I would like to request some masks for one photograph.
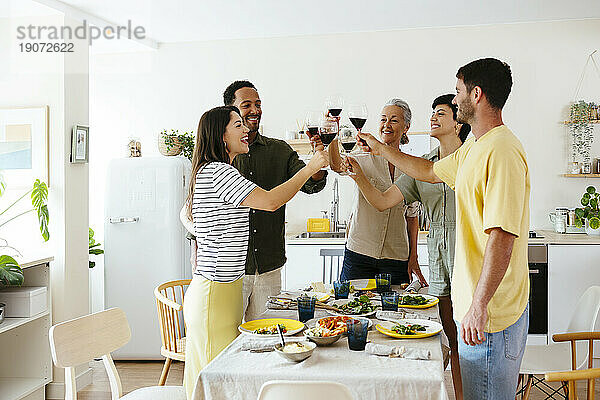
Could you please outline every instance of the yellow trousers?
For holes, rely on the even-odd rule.
[[[184,307],[184,318],[186,325],[186,356],[183,383],[189,400],[191,397],[200,371],[239,335],[238,327],[242,319],[242,289],[243,279],[228,283],[220,283],[209,280],[196,274],[186,292]]]

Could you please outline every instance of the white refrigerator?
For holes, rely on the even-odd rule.
[[[105,246],[105,279],[104,299],[106,308],[119,307],[126,313],[131,329],[132,336],[129,343],[112,354],[115,359],[134,360],[162,359],[160,352],[161,345],[156,302],[153,292],[157,285],[167,281],[192,277],[189,259],[189,247],[185,238],[185,230],[179,219],[179,213],[187,194],[191,166],[188,159],[181,157],[141,157],[112,160],[109,164],[106,185],[104,242]]]

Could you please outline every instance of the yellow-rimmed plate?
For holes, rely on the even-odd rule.
[[[355,290],[367,290],[371,291],[376,289],[376,283],[375,279],[357,279],[353,280],[348,281],[351,283]]]
[[[260,334],[254,333],[255,330],[272,326],[277,324],[281,324],[285,326],[287,331],[283,336],[291,336],[303,330],[305,326],[302,322],[293,319],[275,318],[268,319],[259,319],[246,322],[238,327],[238,330],[242,333],[252,335],[258,337],[274,337],[279,335],[277,334]]]
[[[443,330],[442,325],[436,321],[417,319],[402,319],[395,322],[387,321],[383,321],[375,325],[376,329],[383,334],[394,338],[407,339],[419,339],[434,336]],[[426,327],[426,330],[419,332],[414,335],[402,335],[392,330],[393,327],[398,324],[406,325],[413,324],[418,324]]]
[[[428,303],[423,305],[408,305],[400,304],[399,302],[399,307],[402,308],[423,309],[429,308],[439,303],[439,298],[438,298],[434,296],[423,294],[403,294],[405,295],[400,295],[400,297],[409,296],[421,296],[428,300]]]

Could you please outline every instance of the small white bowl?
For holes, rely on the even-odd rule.
[[[301,342],[307,346],[311,348],[306,351],[298,353],[286,353],[282,351],[282,344],[276,344],[274,348],[276,353],[277,353],[284,358],[290,361],[297,362],[303,361],[311,356],[315,348],[316,348],[316,344],[311,342]]]

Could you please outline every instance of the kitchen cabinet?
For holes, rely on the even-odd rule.
[[[48,307],[46,311],[28,318],[7,318],[0,325],[0,346],[2,353],[0,360],[0,400],[45,400],[45,386],[52,381],[52,362],[49,344],[48,332],[52,324],[51,309],[52,310],[49,265],[51,257],[31,262],[21,264],[24,274],[24,286],[45,286],[47,290],[47,303]]]
[[[548,248],[548,308],[549,312],[548,327],[549,332],[548,337],[550,342],[553,334],[564,333],[575,310],[576,303],[585,290],[591,286],[600,285],[600,244],[570,245],[550,244]],[[600,358],[600,346],[595,346],[594,358]],[[600,330],[600,320],[595,330]]]

